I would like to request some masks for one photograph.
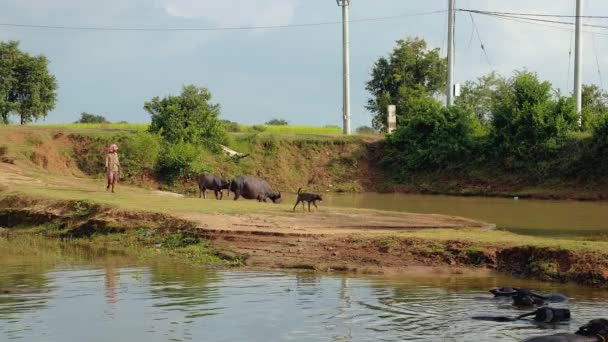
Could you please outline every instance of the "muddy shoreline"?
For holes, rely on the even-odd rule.
[[[327,233],[254,229],[236,230],[201,227],[197,222],[165,214],[133,211],[122,211],[109,207],[82,201],[68,201],[46,200],[12,196],[0,201],[0,224],[4,235],[17,234],[25,227],[52,224],[57,233],[40,232],[49,238],[74,239],[87,239],[96,235],[115,235],[128,234],[136,230],[160,237],[177,232],[207,242],[217,257],[251,268],[276,269],[299,269],[319,271],[340,271],[367,274],[398,274],[429,267],[439,273],[459,274],[465,272],[493,271],[524,278],[558,282],[574,282],[581,285],[606,288],[608,284],[608,253],[589,250],[570,250],[559,248],[516,245],[501,243],[476,243],[454,240],[441,241],[403,236],[398,233],[384,231],[372,234],[368,231],[355,232],[351,231]],[[142,245],[151,242],[142,239]],[[159,249],[157,245],[147,247]]]

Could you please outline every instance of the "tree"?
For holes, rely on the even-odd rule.
[[[568,131],[573,130],[577,124],[577,119],[573,100],[570,97],[566,98],[552,94],[552,86],[548,81],[541,82],[535,73],[523,71],[517,73],[504,84],[499,86],[497,90],[493,108],[492,134],[492,141],[500,153],[528,160],[534,156],[534,152],[558,143],[559,139],[564,137]]]
[[[387,137],[385,148],[381,162],[386,168],[394,171],[397,177],[403,178],[407,176],[409,171],[427,171],[431,169],[443,168],[462,164],[471,154],[476,143],[476,139],[481,133],[481,127],[473,113],[456,106],[445,108],[436,100],[421,102],[417,109],[405,116],[393,134]]]
[[[284,126],[289,124],[288,121],[287,121],[283,119],[273,119],[268,121],[264,124],[269,125],[280,126]]]
[[[10,114],[20,115],[20,123],[25,124],[45,117],[55,107],[57,83],[55,78],[48,70],[48,60],[44,55],[34,56],[19,50],[19,42],[11,41],[7,43],[0,43],[0,117],[3,123],[8,123]]]
[[[147,132],[138,132],[134,135],[130,135],[122,142],[121,151],[123,156],[122,161],[122,168],[126,177],[132,177],[136,175],[140,175],[143,178],[146,172],[153,170],[157,163],[161,148],[160,140],[159,136],[151,134]]]
[[[582,85],[582,125],[584,130],[591,130],[596,122],[597,123],[604,114],[608,113],[608,93],[596,85],[592,84],[590,85]]]
[[[180,96],[168,96],[163,98],[155,97],[144,104],[144,108],[152,117],[149,133],[158,133],[168,142],[174,144],[180,142],[204,145],[217,150],[217,145],[226,141],[227,137],[224,124],[219,120],[220,110],[220,105],[211,103],[211,94],[207,88],[189,85],[183,87]]]
[[[100,123],[104,124],[109,122],[104,116],[91,114],[90,113],[82,112],[79,120],[74,123]]]
[[[377,132],[374,128],[367,126],[361,126],[356,129],[356,133],[358,134],[369,135],[377,134]]]
[[[466,110],[472,111],[481,123],[489,123],[492,119],[492,108],[495,95],[498,88],[506,82],[504,78],[493,71],[493,72],[478,78],[477,81],[467,81],[461,88],[460,96],[455,98],[455,105],[461,107]]]
[[[439,57],[439,48],[428,49],[425,40],[418,38],[408,38],[404,40],[399,40],[391,53],[386,57],[382,57],[375,62],[371,74],[371,79],[367,82],[366,89],[370,94],[366,107],[373,115],[372,123],[374,128],[381,131],[386,129],[387,107],[391,103],[397,106],[398,122],[410,112],[411,98],[403,96],[421,96],[426,98],[435,96],[443,92],[446,82],[446,59]]]

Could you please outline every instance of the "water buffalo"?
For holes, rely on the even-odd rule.
[[[525,306],[542,305],[545,303],[560,303],[568,301],[568,297],[562,294],[554,293],[556,294],[539,294],[527,289],[507,287],[498,287],[489,291],[496,297],[512,297],[514,306]]]
[[[205,172],[198,176],[199,195],[199,199],[202,195],[202,197],[206,198],[206,190],[208,189],[214,191],[216,199],[223,200],[223,189],[229,189],[230,182],[223,180],[219,177],[213,174]]]
[[[604,319],[595,319],[583,326],[574,334],[564,333],[535,337],[524,340],[524,342],[597,342],[608,341],[608,320]]]
[[[281,199],[281,193],[273,191],[270,185],[264,180],[260,178],[252,176],[241,176],[234,179],[230,183],[230,191],[234,192],[234,200],[238,200],[241,196],[246,199],[256,199],[261,202],[270,199],[275,203],[280,203]]]

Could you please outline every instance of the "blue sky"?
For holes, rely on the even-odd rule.
[[[284,118],[294,124],[324,125],[341,123],[341,25],[250,31],[198,32],[79,32],[0,27],[0,40],[21,40],[22,48],[33,53],[48,55],[59,85],[57,106],[45,122],[74,122],[82,111],[104,115],[113,121],[148,122],[148,115],[142,110],[143,102],[153,97],[179,93],[183,84],[207,86],[221,106],[224,118],[246,123],[260,123],[275,117]],[[279,25],[341,20],[340,12],[334,0],[49,0],[5,0],[0,3],[0,23],[79,26],[160,27],[198,27]],[[456,78],[459,83],[475,78],[492,70],[508,75],[515,69],[526,68],[535,71],[566,93],[572,90],[572,68],[568,67],[571,35],[570,31],[479,16],[474,16],[490,60],[488,65],[476,37],[471,41],[472,24],[468,15],[457,14],[457,63]],[[364,88],[374,61],[391,50],[396,40],[410,36],[419,36],[427,40],[431,47],[445,46],[446,13],[351,24],[352,111],[354,127],[370,123],[370,115],[364,108],[368,95]],[[447,9],[447,0],[351,0],[351,19],[397,15]],[[502,11],[574,14],[574,0],[515,0],[506,2],[497,0],[457,0],[457,7]],[[608,36],[586,33],[585,37],[584,82],[600,84],[597,64],[608,81]],[[608,4],[601,0],[586,0],[586,14],[608,15]],[[608,30],[596,29],[598,33],[608,34]]]

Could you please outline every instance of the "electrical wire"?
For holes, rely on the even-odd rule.
[[[593,49],[595,56],[596,63],[598,75],[600,83],[600,85],[603,89],[603,83],[600,65],[597,51],[595,39],[595,34],[592,34],[592,43]]]
[[[471,18],[473,26],[477,35],[478,39],[480,43],[481,50],[483,51],[486,61],[488,64],[491,70],[493,70],[494,69],[488,55],[484,44],[481,37],[477,26],[471,13]]]
[[[511,12],[489,11],[478,10],[472,9],[466,9],[458,9],[456,10],[467,12],[492,14],[503,15],[518,16],[541,17],[569,18],[576,18],[576,15],[567,15],[553,14],[533,13]],[[608,16],[582,15],[581,18],[600,19],[608,19]]]
[[[259,30],[308,27],[334,25],[342,24],[342,21],[328,21],[326,22],[307,23],[297,24],[257,26],[242,26],[226,27],[204,28],[161,28],[139,27],[114,27],[92,26],[67,26],[45,25],[22,24],[12,23],[0,23],[0,26],[9,27],[39,29],[61,30],[74,31],[124,31],[147,32],[177,32],[200,31],[228,31],[251,30]],[[430,15],[434,14],[447,12],[447,10],[438,10],[434,11],[405,14],[390,16],[355,19],[349,21],[349,23],[357,23],[390,20],[409,17]]]

